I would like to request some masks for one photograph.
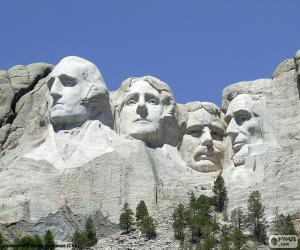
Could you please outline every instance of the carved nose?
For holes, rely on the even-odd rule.
[[[141,118],[146,118],[148,115],[148,111],[144,101],[143,100],[139,102],[137,109],[137,114],[140,115]]]
[[[50,91],[50,94],[53,98],[55,100],[59,99],[62,95],[62,88],[60,80],[57,78],[56,77],[55,81],[54,81]]]
[[[232,138],[236,138],[239,133],[239,129],[237,124],[236,123],[234,118],[232,118],[230,122],[226,131],[226,135],[228,135],[232,137]]]
[[[211,132],[209,128],[208,127],[204,127],[203,130],[203,132],[201,138],[201,144],[204,146],[210,146],[214,143],[213,142],[210,132]]]

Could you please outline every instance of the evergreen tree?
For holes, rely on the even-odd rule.
[[[228,226],[224,225],[224,227],[223,225],[221,229],[220,240],[220,250],[230,250],[230,228]]]
[[[261,196],[258,190],[256,190],[251,193],[248,200],[248,212],[247,217],[252,234],[256,239],[262,243],[266,243],[266,227],[265,223],[266,223],[264,216],[264,208],[261,202]]]
[[[225,186],[225,182],[223,178],[220,173],[214,182],[213,191],[215,198],[216,204],[215,204],[217,213],[218,212],[221,212],[225,210],[226,206],[227,198],[227,191]]]
[[[96,244],[97,242],[96,232],[92,219],[89,217],[86,222],[85,227],[85,231],[88,242],[87,241],[87,246],[90,247]]]
[[[72,237],[72,241],[73,245],[77,246],[74,248],[77,249],[81,250],[87,247],[86,246],[86,245],[88,241],[86,234],[78,231],[76,230]]]
[[[211,207],[213,203],[213,199],[204,195],[200,195],[196,200],[192,193],[190,201],[190,206],[188,210],[187,223],[189,229],[191,233],[191,241],[195,243],[196,242],[202,237],[206,230],[204,230],[209,228],[208,232],[209,231],[211,231],[212,224]]]
[[[238,250],[241,249],[242,246],[246,243],[246,239],[242,232],[243,231],[241,231],[237,229],[233,229],[231,236],[232,242],[233,240],[234,249]]]
[[[240,207],[237,208],[231,211],[230,221],[231,225],[234,229],[239,229],[237,230],[243,231],[246,226],[246,217],[243,211]]]
[[[119,225],[121,229],[126,231],[126,233],[130,233],[129,232],[133,225],[133,214],[134,214],[130,208],[129,207],[128,203],[126,202],[123,207],[123,211],[120,216],[119,223]]]
[[[147,207],[144,201],[142,199],[138,204],[136,208],[136,221],[139,222],[140,222],[149,215]]]
[[[184,230],[186,226],[185,219],[185,210],[184,206],[180,203],[175,209],[173,213],[173,222],[172,226],[174,230],[175,236],[176,239],[183,240],[184,238]]]
[[[156,229],[153,218],[150,216],[146,216],[141,222],[139,227],[142,233],[143,234],[149,239],[157,237],[156,236]]]
[[[27,250],[38,249],[35,246],[35,240],[33,236],[28,235],[14,240],[14,245],[13,249],[18,250]]]
[[[55,244],[54,237],[51,231],[49,230],[48,229],[45,233],[44,238],[43,236],[44,249],[51,250],[55,249]]]
[[[34,246],[35,245],[37,249],[42,249],[43,247],[43,242],[42,238],[38,235],[34,235],[33,238],[34,242]]]
[[[278,208],[276,208],[275,215],[275,219],[272,230],[273,234],[284,235],[296,235],[297,233],[291,219],[290,215],[284,216],[286,215],[280,214],[279,215]]]
[[[7,248],[3,245],[5,245],[5,242],[3,237],[1,233],[0,234],[0,250],[4,250]]]

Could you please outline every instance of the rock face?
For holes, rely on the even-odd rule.
[[[0,143],[1,147],[0,172],[1,183],[0,194],[0,230],[8,241],[25,233],[43,232],[49,228],[53,228],[57,240],[68,241],[75,230],[82,227],[87,216],[92,215],[100,223],[97,227],[99,237],[116,233],[118,220],[123,204],[127,201],[133,210],[140,200],[144,200],[151,214],[158,215],[178,202],[187,202],[190,193],[211,195],[213,182],[221,170],[229,191],[229,211],[238,206],[246,207],[250,191],[258,189],[261,193],[268,221],[273,220],[272,213],[277,205],[282,213],[291,213],[296,223],[300,217],[300,170],[299,165],[300,147],[300,105],[298,85],[297,56],[295,60],[289,59],[278,66],[272,78],[232,84],[223,91],[221,110],[215,104],[204,102],[195,102],[177,105],[169,85],[151,76],[126,79],[117,91],[109,92],[100,72],[94,64],[84,59],[76,57],[66,57],[53,68],[45,63],[26,66],[17,66],[7,71],[0,71]]]

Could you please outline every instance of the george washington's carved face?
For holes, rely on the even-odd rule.
[[[159,92],[150,85],[146,80],[140,80],[133,83],[129,90],[126,94],[123,101],[122,108],[120,115],[120,133],[126,135],[145,141],[151,140],[151,137],[155,138],[159,135],[161,127],[161,119],[163,111],[163,105],[160,99]]]
[[[219,117],[212,114],[205,109],[203,108],[193,111],[189,111],[186,131],[183,137],[182,144],[180,150],[183,158],[187,163],[190,167],[199,172],[210,172],[222,169],[222,162],[224,154],[224,146],[223,139],[225,130],[224,129],[224,125],[221,121]]]
[[[88,112],[87,107],[82,104],[82,95],[87,84],[85,80],[82,77],[79,71],[75,68],[73,69],[69,69],[68,72],[59,70],[54,72],[51,77],[48,83],[52,85],[50,90],[50,94],[52,98],[52,104],[50,112],[50,118],[52,123],[70,123],[77,124],[82,122],[88,119]]]
[[[229,124],[226,133],[232,138],[232,142],[234,154],[233,159],[235,166],[244,165],[246,158],[248,155],[248,146],[255,143],[262,141],[262,137],[260,121],[258,116],[253,111],[253,106],[254,104],[251,98],[248,94],[240,94],[231,101],[228,107],[225,119]]]
[[[79,126],[89,119],[93,119],[108,114],[110,106],[108,92],[104,81],[100,72],[96,66],[90,62],[82,58],[74,56],[70,56],[62,59],[54,68],[49,76],[48,85],[50,93],[50,120],[55,130],[64,129],[69,129],[76,126]]]

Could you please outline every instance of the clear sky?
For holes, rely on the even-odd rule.
[[[116,90],[121,82],[131,76],[154,75],[170,85],[177,101],[181,103],[198,100],[215,102],[220,106],[222,89],[227,85],[240,81],[271,77],[276,66],[286,58],[291,58],[300,46],[300,0],[243,0],[184,0],[79,0],[2,0],[0,7],[0,68],[5,69],[17,64],[27,64],[41,61],[55,64],[62,58],[69,55],[76,55],[90,60],[99,67],[110,90]]]

